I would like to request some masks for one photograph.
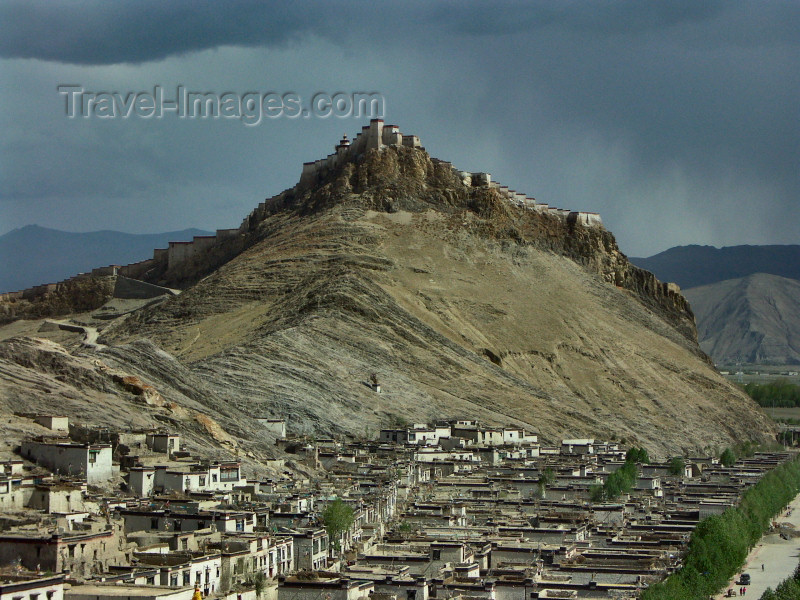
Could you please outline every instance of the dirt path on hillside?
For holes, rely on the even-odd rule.
[[[101,349],[106,347],[106,346],[97,342],[98,336],[99,334],[97,329],[93,327],[84,325],[78,325],[62,321],[48,320],[46,322],[56,325],[63,330],[76,332],[85,334],[84,335],[83,345],[96,349]]]

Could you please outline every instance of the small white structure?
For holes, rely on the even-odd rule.
[[[150,432],[146,434],[146,445],[155,452],[171,454],[180,450],[180,437],[178,434],[174,434],[163,432]]]
[[[119,600],[123,597],[127,600],[191,600],[195,591],[192,586],[179,588],[161,586],[116,584],[110,583],[108,584],[89,584],[72,586],[64,595],[64,600]]]
[[[21,447],[21,453],[23,457],[30,459],[58,474],[85,477],[88,484],[101,484],[109,481],[113,477],[112,460],[112,446],[108,444],[85,444],[65,442],[25,441]]]
[[[594,454],[594,446],[595,440],[592,438],[587,438],[585,439],[566,439],[561,441],[561,454],[576,454],[580,455],[587,454]]]
[[[129,470],[129,478],[128,485],[131,492],[139,497],[149,497],[153,494],[155,483],[155,468],[151,467],[131,467]]]
[[[45,577],[39,577],[31,575],[4,575],[0,584],[0,600],[64,600],[64,575]]]
[[[275,419],[264,417],[256,417],[256,421],[267,431],[274,434],[279,438],[286,438],[286,421],[283,419]]]
[[[44,415],[38,415],[33,418],[35,422],[51,430],[61,432],[69,432],[69,420],[67,416]]]

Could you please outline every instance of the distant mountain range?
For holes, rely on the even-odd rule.
[[[772,245],[756,246],[746,245],[717,248],[710,246],[691,245],[674,247],[648,258],[629,257],[632,263],[655,274],[657,278],[663,281],[678,283],[683,289],[711,284],[720,281],[742,278],[757,273],[765,273],[793,279],[800,279],[800,245]]]
[[[210,235],[214,233],[196,229],[150,234],[133,234],[107,230],[84,233],[67,232],[31,225],[9,231],[0,237],[0,292],[15,291],[45,283],[53,283],[93,268],[113,264],[126,264],[150,258],[154,248],[166,248],[169,241],[186,241],[197,235]]]
[[[726,280],[709,285],[683,290],[696,315],[700,345],[718,364],[754,363],[761,364],[800,364],[800,281],[763,273],[758,273],[742,278]]]

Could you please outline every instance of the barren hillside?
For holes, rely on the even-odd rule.
[[[271,441],[256,430],[249,416],[260,414],[288,418],[289,430],[375,436],[379,428],[400,419],[414,421],[454,417],[478,418],[487,422],[525,424],[551,443],[563,436],[598,436],[643,444],[656,454],[721,447],[742,439],[767,440],[773,433],[770,422],[751,400],[722,380],[696,344],[693,315],[682,295],[626,261],[609,232],[510,205],[492,188],[466,186],[448,164],[433,161],[422,149],[386,146],[295,188],[249,229],[241,252],[217,268],[200,261],[181,269],[152,274],[153,283],[187,287],[181,295],[100,324],[103,350],[76,349],[77,360],[98,360],[138,377],[179,408],[212,415],[240,446],[261,456]],[[17,339],[0,343],[0,390],[13,394],[25,387],[26,376],[8,345],[24,343]],[[176,427],[197,427],[192,414],[173,418]],[[377,395],[365,384],[376,372],[384,392]],[[91,379],[83,387],[100,390],[101,384]],[[50,407],[59,398],[50,393]]]

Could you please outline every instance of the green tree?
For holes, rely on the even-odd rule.
[[[792,383],[784,379],[780,379],[766,384],[760,384],[750,383],[744,386],[744,390],[761,406],[768,407],[795,407],[800,406],[800,386]]]
[[[669,474],[675,476],[683,476],[685,469],[685,462],[683,458],[679,457],[674,457],[670,460],[669,467]]]
[[[645,464],[649,464],[650,461],[648,451],[644,448],[631,447],[626,454],[626,462],[640,463]]]
[[[555,471],[551,467],[547,467],[540,473],[538,487],[538,493],[540,498],[544,498],[546,490],[548,487],[552,486],[555,481]]]
[[[590,501],[594,503],[598,503],[604,501],[604,486],[599,484],[595,484],[590,487]]]
[[[320,515],[324,526],[328,534],[330,542],[336,551],[341,551],[341,535],[352,526],[354,519],[353,509],[341,499],[337,497],[331,502],[327,506]]]
[[[252,585],[253,585],[258,598],[260,598],[265,588],[266,582],[266,575],[261,571],[257,571],[252,580]]]
[[[736,456],[730,448],[726,448],[720,456],[720,460],[725,467],[730,467],[734,465],[736,461]]]

